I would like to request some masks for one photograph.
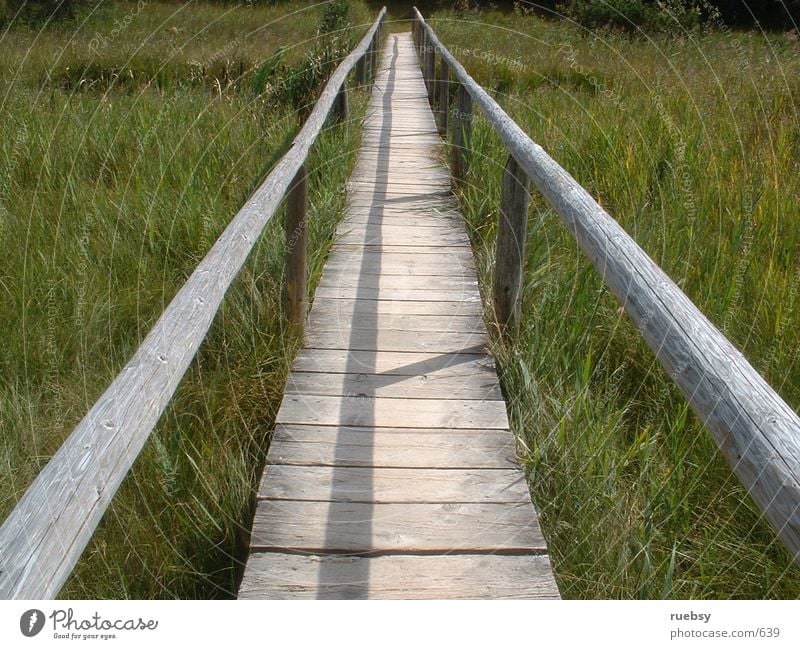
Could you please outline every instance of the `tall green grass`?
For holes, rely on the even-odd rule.
[[[796,332],[800,327],[800,238],[796,201],[800,194],[798,118],[800,48],[792,35],[718,31],[631,38],[612,32],[590,33],[572,25],[520,14],[439,12],[430,21],[443,41],[528,133],[588,189],[725,334],[795,409],[800,405],[800,368]],[[510,341],[494,340],[514,430],[518,434],[562,595],[574,598],[794,598],[800,594],[800,573],[679,393],[556,215],[535,190],[530,212],[521,327]],[[507,154],[482,117],[473,122],[471,170],[460,196],[469,223],[483,287],[490,286],[501,172]]]
[[[85,23],[68,23],[41,31],[15,25],[0,36],[4,56],[0,67],[0,237],[4,253],[0,262],[0,307],[4,315],[0,346],[0,516],[5,517],[41,468],[123,366],[180,286],[289,144],[300,124],[296,111],[314,100],[314,91],[345,48],[331,46],[332,34],[320,31],[325,9],[298,2],[272,7],[150,3],[104,51],[91,51],[136,4],[119,2]],[[285,324],[283,309],[284,232],[280,213],[267,228],[223,304],[209,334],[168,409],[118,493],[62,595],[72,598],[226,597],[234,594],[246,550],[253,495],[289,364],[299,342]],[[315,279],[344,203],[341,189],[355,158],[366,97],[354,94],[350,122],[326,129],[310,158],[310,272]],[[307,50],[330,52],[331,58],[302,97],[278,92],[306,62]],[[351,3],[347,19],[354,27],[334,37],[360,38],[371,18],[362,3]],[[253,76],[267,62],[274,68],[262,86],[254,87]]]

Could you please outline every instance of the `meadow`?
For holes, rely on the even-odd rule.
[[[796,333],[800,327],[800,240],[796,204],[800,193],[798,116],[800,47],[795,33],[734,31],[722,25],[654,33],[585,29],[574,23],[542,18],[520,8],[516,12],[438,11],[429,20],[443,42],[510,115],[599,201],[741,351],[793,408],[800,408],[800,366]],[[800,573],[695,416],[556,215],[534,189],[529,216],[521,323],[514,336],[493,340],[512,421],[564,598],[796,598],[800,592]],[[490,294],[500,181],[506,153],[486,121],[478,116],[472,121],[471,170],[459,194],[473,241],[484,297]]]
[[[326,75],[359,39],[373,18],[364,4],[351,2],[347,11],[299,1],[287,6],[152,2],[112,2],[72,20],[47,25],[11,23],[0,35],[0,146],[0,308],[4,314],[0,346],[0,514],[4,519],[36,474],[119,371],[180,286],[291,141]],[[169,407],[113,502],[61,596],[73,598],[206,598],[233,597],[246,553],[254,485],[260,473],[271,427],[297,340],[286,324],[283,290],[284,236],[281,215],[275,216],[228,294],[208,336]],[[310,275],[315,282],[345,200],[341,188],[355,159],[366,96],[355,92],[350,122],[326,129],[310,158]]]
[[[48,26],[13,23],[0,30],[0,305],[0,516],[6,516],[40,469],[122,367],[179,287],[291,141],[328,71],[360,36],[375,13],[359,1],[328,8],[309,3],[126,2],[121,0]],[[442,40],[524,129],[592,193],[746,356],[793,408],[800,408],[798,219],[800,140],[797,119],[800,47],[794,34],[736,31],[720,26],[646,34],[585,30],[575,24],[537,16],[519,11],[437,11],[430,20]],[[564,598],[797,598],[800,573],[716,448],[551,208],[534,192],[529,221],[521,326],[509,339],[493,339],[512,422]],[[233,597],[247,548],[253,493],[297,339],[285,324],[282,215],[276,215],[241,272],[180,388],[110,507],[62,596],[78,598]],[[353,93],[350,122],[325,131],[310,160],[310,269],[312,290],[344,203],[343,185],[355,160],[366,96]],[[490,284],[504,150],[482,117],[474,119],[469,174],[458,195],[468,221],[484,296]]]

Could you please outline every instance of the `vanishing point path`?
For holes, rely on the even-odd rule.
[[[347,216],[340,226],[309,315],[305,344],[291,370],[259,491],[249,556],[239,598],[557,598],[559,594],[524,474],[515,461],[515,445],[487,339],[471,249],[445,167],[438,160],[440,141],[410,34],[389,34],[374,88],[357,165],[349,184]]]

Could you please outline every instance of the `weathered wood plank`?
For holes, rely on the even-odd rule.
[[[423,246],[385,244],[368,242],[354,243],[342,243],[338,241],[332,245],[330,256],[358,254],[361,259],[370,255],[380,255],[389,261],[406,259],[412,262],[420,258],[424,261],[427,256],[457,261],[466,264],[473,260],[471,249],[465,245],[453,245]]]
[[[401,301],[366,299],[338,298],[334,297],[328,298],[320,297],[315,299],[314,307],[332,314],[341,316],[345,314],[354,315],[366,314],[375,315],[384,314],[395,315],[432,315],[437,316],[482,315],[482,305],[477,301],[464,302],[454,301]]]
[[[443,332],[439,333],[414,331],[380,330],[361,328],[352,328],[348,329],[334,329],[325,331],[315,330],[310,339],[315,349],[348,349],[352,351],[381,351],[454,353],[480,345],[488,345],[488,337],[484,332],[476,331],[464,333],[454,332]]]
[[[459,289],[427,290],[423,289],[375,288],[360,286],[319,286],[316,295],[321,299],[351,299],[400,302],[404,301],[417,302],[430,302],[437,303],[456,300],[464,304],[472,303],[481,304],[481,299],[476,287],[465,285]]]
[[[443,246],[436,249],[431,249],[423,247],[413,248],[398,246],[379,246],[340,244],[334,243],[330,253],[330,261],[344,259],[351,263],[355,258],[363,264],[364,262],[382,266],[400,265],[404,264],[425,267],[437,264],[435,257],[445,256],[448,261],[464,268],[472,268],[473,259],[469,248],[460,246],[456,247],[449,247]]]
[[[468,287],[477,292],[477,280],[468,277],[436,276],[416,276],[401,277],[394,275],[360,275],[353,273],[330,273],[325,270],[318,286],[333,287],[357,287],[375,289],[407,289],[418,290],[429,288],[436,290],[464,290]]]
[[[374,557],[325,556],[264,552],[251,555],[238,595],[243,599],[546,599],[557,599],[559,594],[547,556],[527,555],[445,555],[429,556],[397,555]]]
[[[388,232],[380,228],[362,228],[356,229],[351,225],[349,230],[337,233],[336,244],[342,246],[379,246],[386,247],[403,246],[417,249],[433,247],[437,251],[458,246],[469,249],[469,242],[465,234],[453,234],[440,228],[417,232],[413,234],[392,232]]]
[[[258,499],[390,503],[487,503],[491,502],[515,504],[531,501],[523,473],[516,469],[419,469],[268,465],[258,491]]]
[[[412,428],[416,427],[447,428],[508,429],[508,423],[504,401],[444,399],[395,399],[382,397],[302,395],[285,394],[275,422],[290,423],[354,426],[397,427]]]
[[[490,376],[495,375],[494,362],[490,356],[482,353],[482,349],[468,350],[458,353],[438,354],[434,353],[374,352],[304,348],[299,352],[293,365],[293,371],[339,373],[366,372],[370,373],[405,376],[425,375],[430,376],[457,376],[470,375],[480,372],[485,372]]]
[[[368,467],[439,468],[516,468],[516,441],[509,431],[464,429],[460,430],[326,426],[314,426],[294,424],[277,424],[267,463],[274,464],[363,466]]]
[[[287,381],[285,393],[299,395],[342,396],[368,396],[394,398],[502,400],[502,394],[496,378],[492,373],[481,371],[470,374],[464,373],[457,376],[419,375],[408,376],[386,375],[367,373],[328,373],[292,372]]]
[[[250,543],[251,551],[276,550],[296,550],[311,553],[353,553],[390,552],[394,553],[447,552],[546,552],[546,545],[538,524],[530,515],[530,506],[526,504],[464,503],[433,504],[427,503],[401,503],[381,504],[299,501],[261,501],[256,510]]]
[[[362,40],[333,72],[310,115],[290,147],[260,187],[242,207],[164,311],[129,362],[45,466],[0,529],[0,599],[55,598],[76,563],[111,500],[171,398],[209,328],[223,298],[263,230],[272,217],[322,129],[344,81],[369,44],[385,13],[385,7]]]
[[[450,263],[443,265],[435,259],[414,261],[410,260],[365,259],[363,255],[353,254],[343,252],[334,258],[329,258],[326,268],[335,271],[347,270],[352,272],[354,265],[358,264],[360,273],[364,274],[401,275],[407,276],[416,275],[450,277],[462,277],[475,274],[470,264],[465,263]]]
[[[356,316],[341,313],[339,317],[330,315],[319,308],[310,314],[308,324],[309,331],[318,330],[345,330],[353,328],[361,328],[402,331],[407,330],[419,332],[463,332],[486,331],[483,322],[478,315],[452,315],[448,316],[426,315],[378,314],[360,314]],[[414,275],[408,279],[415,279]]]
[[[377,227],[393,230],[400,229],[435,233],[447,233],[463,228],[463,218],[458,217],[451,211],[441,211],[435,214],[416,213],[409,210],[403,210],[375,208],[371,211],[361,210],[357,213],[353,211],[343,226],[349,228],[368,227],[373,228]],[[380,225],[375,224],[380,219]]]

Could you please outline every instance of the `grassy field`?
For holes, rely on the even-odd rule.
[[[350,2],[350,31],[340,33],[322,7],[302,2],[273,7],[149,2],[140,10],[136,2],[107,3],[94,15],[41,29],[16,24],[0,34],[0,235],[4,253],[0,262],[0,307],[4,315],[0,344],[0,516],[5,517],[40,469],[128,359],[171,298],[289,143],[323,76],[363,33],[371,16],[363,3]],[[172,403],[122,487],[62,595],[68,597],[113,598],[227,597],[234,593],[246,545],[253,490],[296,341],[286,329],[282,303],[284,244],[282,218],[273,220],[225,300],[223,307]],[[329,239],[344,206],[341,185],[354,161],[365,97],[355,93],[351,122],[324,133],[310,160],[311,273],[317,277]]]
[[[792,407],[800,408],[800,370],[796,333],[800,328],[800,230],[797,218],[800,148],[797,111],[800,89],[800,47],[794,35],[720,31],[632,37],[609,31],[590,33],[570,24],[517,13],[438,12],[430,21],[446,45],[536,141],[582,183],[747,357]],[[514,340],[494,342],[512,417],[563,595],[574,598],[796,598],[800,592],[800,573],[685,402],[555,214],[536,194],[531,206],[521,327]],[[472,168],[460,197],[469,221],[483,287],[489,287],[504,150],[484,119],[474,119]]]
[[[16,24],[0,34],[0,272],[0,305],[5,317],[0,342],[0,517],[8,513],[36,474],[125,363],[173,295],[291,140],[322,76],[371,19],[365,3],[350,2],[351,33],[326,32],[324,8],[301,2],[252,7],[222,4],[119,1],[80,19],[40,29]],[[720,31],[633,38],[609,31],[592,35],[572,25],[514,13],[439,12],[432,23],[454,53],[526,130],[592,193],[742,351],[791,406],[800,408],[800,366],[795,333],[800,327],[800,238],[795,208],[800,191],[798,109],[800,46],[791,35]],[[536,196],[531,206],[522,324],[516,337],[493,346],[563,596],[588,598],[683,597],[796,598],[800,592],[800,574],[711,441],[553,212]],[[275,218],[240,275],[178,392],[121,489],[62,596],[95,598],[228,597],[234,592],[244,554],[253,490],[296,341],[285,326],[282,301],[283,219]],[[331,232],[343,209],[341,187],[355,158],[365,97],[354,95],[352,122],[323,135],[311,162],[311,275],[318,276]],[[489,286],[503,150],[484,120],[475,119],[471,173],[460,197],[468,219],[483,287]]]

